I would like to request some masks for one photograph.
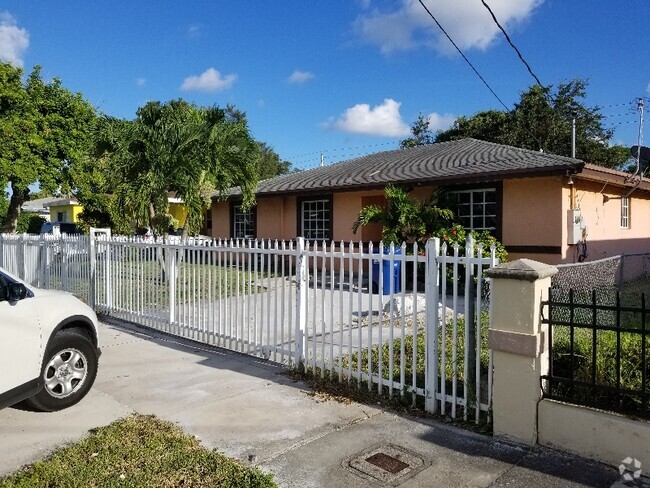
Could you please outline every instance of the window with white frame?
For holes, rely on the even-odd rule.
[[[329,199],[318,199],[316,200],[305,200],[301,201],[300,214],[301,235],[307,239],[322,240],[329,240],[331,237],[331,203]]]
[[[233,228],[233,232],[232,234],[233,238],[243,238],[248,239],[255,238],[255,211],[253,207],[245,211],[241,205],[233,205],[232,214]]]
[[[497,204],[496,200],[497,196],[495,188],[482,188],[476,189],[453,191],[449,192],[448,196],[450,207],[455,213],[458,220],[467,230],[488,231],[496,230],[497,222]]]
[[[621,197],[621,205],[620,224],[621,228],[629,229],[629,217],[630,203],[628,197]]]

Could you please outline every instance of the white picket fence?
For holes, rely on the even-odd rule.
[[[390,395],[410,395],[413,402],[422,402],[427,411],[478,422],[486,419],[491,406],[492,356],[487,347],[486,331],[490,316],[483,270],[498,263],[492,248],[488,258],[482,257],[483,249],[467,242],[467,256],[459,256],[459,247],[449,248],[435,239],[429,241],[423,254],[414,246],[387,247],[358,243],[309,243],[299,237],[295,242],[247,241],[203,241],[167,243],[116,237],[0,235],[0,266],[35,286],[67,290],[82,297],[103,314],[201,342],[257,356],[306,370]]]

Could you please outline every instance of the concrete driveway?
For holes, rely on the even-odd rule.
[[[0,410],[0,476],[45,456],[55,448],[83,437],[90,428],[107,424],[132,412],[151,413],[177,424],[187,432],[197,436],[205,446],[273,472],[279,485],[287,487],[450,486],[531,486],[560,487],[582,486],[609,487],[621,482],[618,470],[546,449],[531,450],[501,442],[439,422],[399,416],[375,406],[324,401],[313,395],[307,387],[282,375],[279,367],[261,360],[128,326],[101,324],[100,336],[103,353],[96,383],[89,395],[77,406],[58,413],[35,413],[12,408]]]

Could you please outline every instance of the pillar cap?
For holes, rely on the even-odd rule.
[[[485,273],[489,278],[508,279],[527,281],[533,282],[543,278],[550,277],[556,274],[559,270],[554,266],[525,258],[509,262],[487,270]]]

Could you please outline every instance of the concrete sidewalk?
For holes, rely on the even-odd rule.
[[[284,376],[280,368],[268,362],[132,327],[103,324],[99,332],[103,351],[98,378],[92,391],[79,405],[61,412],[43,414],[9,408],[0,411],[0,475],[10,473],[23,465],[44,457],[55,448],[84,436],[90,428],[107,424],[132,412],[151,413],[175,423],[201,440],[204,445],[274,473],[279,484],[285,487],[353,487],[386,486],[423,487],[448,486],[526,486],[564,487],[579,486],[609,487],[623,484],[617,469],[545,449],[530,450],[437,422],[400,416],[373,406],[324,401],[313,395],[307,387]]]

